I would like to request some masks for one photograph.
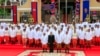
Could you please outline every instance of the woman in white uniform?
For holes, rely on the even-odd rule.
[[[28,39],[27,40],[28,34],[26,30],[27,29],[23,29],[22,34],[22,43],[24,47],[26,47]]]
[[[12,45],[13,44],[15,44],[16,40],[16,33],[17,35],[16,29],[12,26],[10,30],[10,36]]]
[[[47,47],[48,39],[48,35],[45,33],[43,33],[42,37],[41,35],[41,40],[43,52],[47,52]]]
[[[89,48],[91,47],[92,35],[92,33],[89,28],[85,33],[85,37],[86,43],[86,47]]]
[[[4,41],[4,30],[3,26],[0,26],[0,43],[1,45]]]
[[[57,44],[57,52],[61,52],[61,47],[63,35],[61,31],[60,29],[55,37],[55,40]]]
[[[4,33],[4,41],[7,45],[10,41],[10,37],[9,39],[10,35],[9,34],[9,30],[6,26]]]
[[[20,44],[22,43],[21,39],[22,41],[22,32],[20,26],[17,26],[17,35],[16,33],[17,43]]]

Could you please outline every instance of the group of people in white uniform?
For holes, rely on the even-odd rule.
[[[63,48],[62,44],[63,42],[65,49],[69,49],[70,46],[75,47],[77,47],[78,44],[80,47],[84,47],[85,46],[90,47],[92,43],[93,44],[96,45],[100,45],[100,23],[98,22],[94,23],[82,22],[83,23],[69,24],[62,23],[56,24],[47,24],[43,23],[39,24],[28,24],[22,23],[14,24],[6,23],[2,22],[1,24],[0,22],[0,44],[4,44],[3,43],[7,44],[11,43],[12,44],[18,43],[19,44],[23,44],[25,46],[30,45],[28,46],[32,46],[39,47],[41,43],[43,45],[41,46],[45,49],[47,49],[48,45],[47,46],[48,42],[48,36],[51,32],[55,37],[55,42],[54,44],[57,48],[57,50],[61,50],[62,46]]]

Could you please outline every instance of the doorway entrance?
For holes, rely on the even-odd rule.
[[[64,0],[55,0],[55,16],[57,21],[60,22],[64,22],[71,23],[73,21],[73,17],[75,14],[75,1],[73,0],[66,0],[68,1]],[[51,11],[50,12],[51,6],[50,8],[51,2],[50,0],[42,0],[42,11],[41,9],[42,13],[42,21],[46,23],[50,23]]]

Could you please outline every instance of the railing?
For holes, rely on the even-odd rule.
[[[6,14],[1,13],[3,14],[1,14],[0,12],[0,19],[11,19],[11,14],[10,13]]]
[[[7,22],[12,22],[13,20],[12,16],[9,14],[7,14],[3,15],[5,14],[0,14],[0,21]]]

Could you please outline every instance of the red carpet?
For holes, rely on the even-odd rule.
[[[85,49],[84,51],[86,55],[87,56],[100,56],[100,45],[99,47],[95,46],[95,47],[90,48],[92,49]]]
[[[21,45],[20,45],[0,45],[0,56],[16,56],[25,50],[24,49]]]
[[[23,48],[23,46],[21,45],[0,45],[0,56],[17,56],[27,50],[40,50],[41,48],[40,49],[36,48],[30,48],[32,49],[27,48]],[[71,51],[83,51],[85,54],[85,56],[100,56],[100,47],[95,46],[90,49],[85,49],[87,48],[83,49],[77,48],[75,49],[71,48]],[[33,56],[35,55],[31,55],[35,53],[35,54],[42,53],[40,52],[29,52],[31,53],[27,55],[29,56]],[[75,53],[70,53],[71,55],[69,56],[75,56]]]

